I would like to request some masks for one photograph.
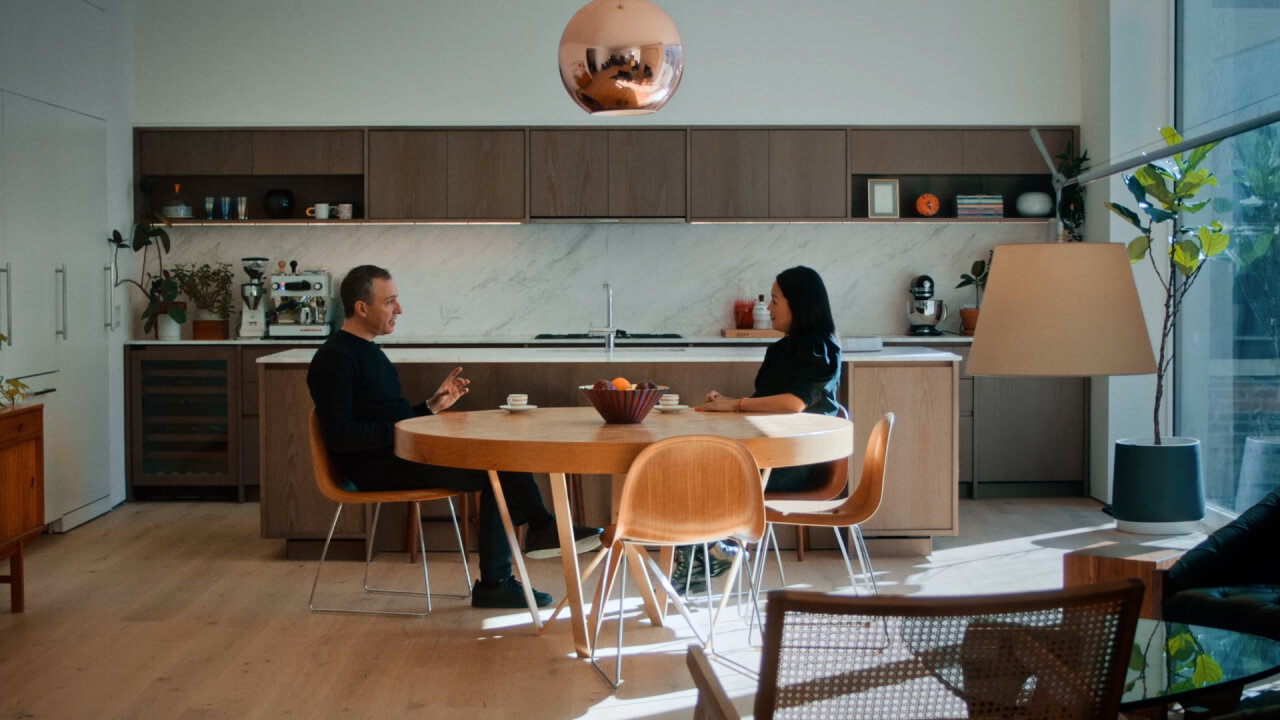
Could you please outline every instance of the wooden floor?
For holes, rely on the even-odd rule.
[[[282,542],[259,539],[257,504],[154,502],[126,505],[68,534],[42,537],[28,550],[26,613],[9,614],[7,589],[0,586],[0,718],[487,718],[688,718],[694,699],[683,656],[691,634],[676,615],[668,628],[650,629],[631,612],[627,626],[623,687],[613,694],[586,661],[573,658],[568,624],[554,623],[536,637],[524,612],[472,610],[463,600],[435,600],[435,613],[424,619],[310,614],[306,608],[315,562],[282,560]],[[929,557],[873,557],[882,592],[935,595],[1006,592],[1061,587],[1061,554],[1108,538],[1186,548],[1200,538],[1138,538],[1117,533],[1096,502],[1081,499],[961,501],[961,537],[938,539]],[[802,564],[787,552],[787,580],[794,586],[826,590],[849,585],[838,555],[832,552],[810,552]],[[716,643],[749,667],[758,665],[758,654],[747,645],[743,622],[733,614]],[[457,555],[429,554],[432,589],[448,592],[462,587]],[[563,592],[559,561],[530,561],[534,585],[559,597]],[[387,554],[376,567],[394,582],[411,588],[415,572],[404,554]],[[717,669],[743,713],[750,713],[753,683],[723,667]],[[360,563],[325,564],[329,581],[359,583]]]

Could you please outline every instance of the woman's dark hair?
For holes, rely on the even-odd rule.
[[[793,336],[811,333],[835,336],[835,326],[825,285],[817,272],[807,266],[796,266],[783,271],[776,276],[777,283],[789,306],[792,316],[792,321],[788,334]]]
[[[355,303],[360,300],[371,304],[373,300],[373,285],[375,279],[390,280],[392,275],[386,270],[380,267],[372,265],[361,265],[350,270],[342,281],[340,287],[340,297],[343,304],[343,309],[345,317],[353,317],[355,313]]]

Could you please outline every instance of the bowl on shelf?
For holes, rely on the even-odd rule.
[[[664,386],[648,389],[619,390],[615,389],[603,390],[593,389],[592,385],[582,385],[580,389],[607,424],[633,424],[642,422],[657,403],[659,399],[669,388]]]

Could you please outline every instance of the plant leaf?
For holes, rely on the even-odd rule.
[[[1203,687],[1207,685],[1216,683],[1221,681],[1223,677],[1223,672],[1219,664],[1209,656],[1201,652],[1195,659],[1195,667],[1192,676],[1192,682],[1198,687]]]
[[[1105,203],[1105,206],[1118,215],[1126,220],[1132,225],[1140,230],[1144,230],[1138,215],[1131,210],[1123,206],[1113,203]]]
[[[1218,145],[1220,141],[1216,141],[1200,146],[1192,150],[1189,154],[1186,166],[1190,170],[1197,168],[1211,150]]]
[[[1211,225],[1199,227],[1197,234],[1200,242],[1201,250],[1206,257],[1211,257],[1225,250],[1229,244],[1230,238],[1228,234],[1221,232],[1221,225],[1215,221]]]
[[[1177,214],[1145,203],[1142,207],[1143,210],[1154,223],[1170,221],[1177,217]]]
[[[1147,202],[1147,193],[1139,179],[1132,175],[1124,175],[1122,179],[1126,187],[1134,198],[1136,203],[1142,204]]]
[[[180,324],[185,323],[187,316],[184,308],[172,302],[167,305],[166,314],[174,321]]]
[[[1200,247],[1194,242],[1190,240],[1181,240],[1172,244],[1171,251],[1174,263],[1182,275],[1189,276],[1200,263]]]
[[[111,238],[108,240],[118,246],[121,246],[125,244],[125,240],[121,234],[118,230],[113,230]]]
[[[1141,261],[1146,255],[1148,251],[1150,243],[1150,239],[1145,235],[1140,235],[1132,240],[1127,246],[1127,254],[1132,264]]]
[[[1172,126],[1165,126],[1160,129],[1160,134],[1168,146],[1171,146],[1176,144],[1182,142],[1182,137]]]
[[[1174,196],[1165,183],[1165,177],[1156,166],[1149,164],[1135,171],[1134,177],[1146,193],[1150,195],[1167,208],[1171,207],[1174,202]]]
[[[1187,660],[1195,649],[1195,644],[1192,635],[1188,632],[1179,632],[1170,636],[1166,642],[1166,649],[1169,657],[1175,660],[1182,661]]]
[[[1141,671],[1145,666],[1145,657],[1139,646],[1139,644],[1135,642],[1132,647],[1128,665],[1129,669],[1136,671]]]

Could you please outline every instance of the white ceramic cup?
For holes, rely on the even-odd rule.
[[[333,205],[333,215],[338,219],[352,219],[353,215],[353,203],[341,203]]]
[[[666,393],[658,399],[661,406],[675,406],[679,404],[679,394]]]
[[[527,405],[528,401],[528,394],[509,394],[507,397],[507,403],[509,406],[518,407]]]
[[[317,203],[306,209],[306,216],[316,219],[328,219],[330,216],[330,205],[327,203]]]

